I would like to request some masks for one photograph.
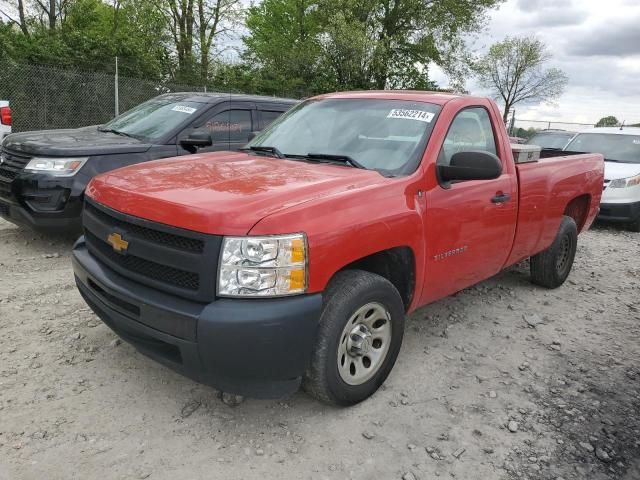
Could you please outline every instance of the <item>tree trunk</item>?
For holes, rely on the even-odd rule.
[[[49,9],[48,13],[49,23],[49,28],[50,32],[55,30],[56,22],[56,0],[49,0]]]
[[[508,121],[509,113],[510,113],[511,105],[507,103],[505,103],[505,106],[503,114],[503,120],[505,124],[506,125]]]
[[[199,35],[200,49],[200,81],[204,86],[207,83],[209,67],[209,47],[207,44],[207,22],[206,18],[204,0],[198,0]]]
[[[24,35],[29,36],[29,31],[28,31],[26,23],[24,5],[23,0],[18,0],[18,8],[19,16],[20,28]]]

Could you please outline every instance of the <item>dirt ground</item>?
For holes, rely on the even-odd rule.
[[[597,227],[580,237],[578,255],[569,281],[555,292],[530,285],[526,264],[519,265],[488,281],[418,311],[410,318],[401,355],[384,388],[363,404],[347,409],[329,408],[300,393],[280,401],[247,400],[235,409],[221,403],[215,391],[186,379],[143,357],[113,334],[87,308],[76,291],[70,266],[71,239],[43,237],[0,221],[0,479],[280,479],[554,479],[640,479],[640,236],[615,227]]]

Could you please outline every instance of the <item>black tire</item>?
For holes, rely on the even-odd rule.
[[[330,283],[324,294],[324,305],[319,323],[316,342],[309,367],[303,380],[303,387],[306,392],[320,401],[333,405],[348,406],[361,402],[373,394],[384,382],[395,364],[402,342],[404,332],[405,310],[400,294],[391,282],[381,276],[360,270],[348,270],[338,273]],[[391,337],[386,355],[380,361],[379,366],[373,377],[359,385],[350,385],[342,379],[338,366],[338,350],[348,321],[358,310],[370,303],[381,304],[389,314],[391,326]]]
[[[575,221],[570,217],[564,216],[561,222],[556,238],[549,248],[531,257],[530,262],[531,279],[533,283],[552,289],[561,286],[567,278],[571,270],[574,260],[577,247],[577,227]]]

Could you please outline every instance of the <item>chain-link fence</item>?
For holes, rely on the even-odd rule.
[[[598,127],[597,123],[581,123],[556,121],[536,120],[524,120],[515,118],[510,120],[509,124],[507,125],[510,135],[523,138],[531,138],[536,132],[544,130],[562,130],[570,132],[578,132]],[[640,122],[625,122],[626,127],[635,127],[640,126]]]
[[[578,131],[596,127],[594,123],[574,123],[558,121],[528,120],[523,120],[515,118],[514,124],[514,128],[517,128],[527,130],[549,130],[554,129],[570,131]]]
[[[104,123],[114,117],[116,110],[115,74],[77,71],[45,66],[7,63],[0,68],[0,100],[9,100],[12,110],[14,132],[33,130],[64,128],[71,128]],[[118,81],[118,111],[123,112],[151,98],[163,93],[185,91],[206,91],[203,86],[173,84],[119,76]],[[578,131],[594,127],[595,124],[534,120],[524,120],[511,117],[508,126],[512,136],[528,138],[534,135],[536,131],[548,129],[558,129],[570,131]],[[305,97],[304,92],[290,92],[286,94],[282,96]],[[223,85],[215,91],[229,91]],[[224,77],[220,82],[225,83]]]
[[[0,70],[0,100],[9,100],[12,110],[14,132],[33,130],[77,127],[104,123],[115,116],[115,76],[111,74],[86,72],[41,66],[14,64],[3,64]],[[119,111],[123,112],[151,98],[163,93],[182,91],[203,91],[204,87],[164,83],[125,77],[118,77]]]

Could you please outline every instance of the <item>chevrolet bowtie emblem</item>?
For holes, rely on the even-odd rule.
[[[129,242],[123,239],[119,233],[113,233],[108,236],[107,241],[117,253],[124,253],[128,250]]]

